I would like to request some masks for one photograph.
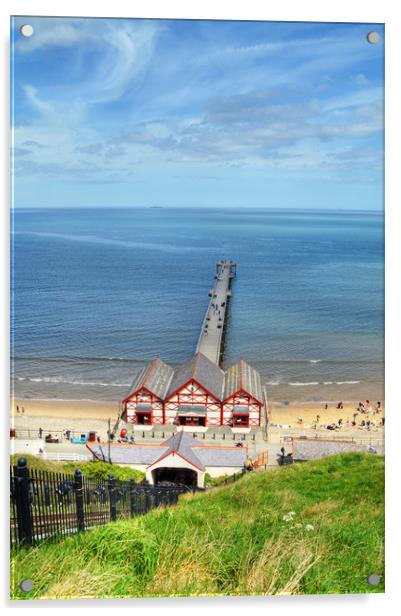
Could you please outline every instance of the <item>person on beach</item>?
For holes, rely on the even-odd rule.
[[[43,431],[43,430],[40,426],[39,428],[39,432],[38,430],[39,434],[39,438],[42,439]]]
[[[328,408],[328,404],[326,402],[325,406],[325,410],[329,409]]]
[[[319,423],[320,417],[320,415],[316,415],[316,423]]]
[[[337,409],[343,409],[343,403],[341,400],[337,405]]]
[[[25,411],[24,407],[21,407],[21,412],[23,415]]]
[[[16,406],[17,413],[21,412],[19,410],[19,405]]]

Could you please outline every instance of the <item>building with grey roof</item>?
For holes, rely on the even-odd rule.
[[[150,426],[154,424],[169,424],[204,428],[223,425],[235,428],[247,429],[260,426],[264,399],[262,384],[259,372],[242,359],[225,372],[216,364],[202,353],[198,353],[175,370],[158,358],[141,370],[134,380],[128,395],[122,402],[122,420],[142,426]]]
[[[204,487],[204,480],[206,472],[215,477],[234,474],[236,472],[241,472],[247,459],[247,448],[231,446],[209,446],[193,438],[183,431],[177,431],[174,435],[158,445],[114,444],[110,444],[110,459],[108,455],[108,443],[87,443],[87,447],[96,460],[111,461],[116,464],[131,466],[146,473],[147,480],[152,484],[165,481],[171,481],[197,487]]]
[[[213,362],[201,353],[197,354],[177,369],[171,382],[167,396],[167,399],[193,379],[195,381],[214,396],[218,400],[222,399],[225,375],[223,370]]]
[[[165,398],[174,374],[174,369],[159,358],[156,358],[139,372],[134,379],[128,394],[121,403],[122,407],[122,417],[125,421],[132,422],[142,425],[164,424],[164,398]]]
[[[222,424],[234,427],[242,427],[247,428],[260,425],[262,409],[264,405],[263,400],[263,393],[260,374],[257,370],[241,359],[240,361],[233,365],[226,371],[224,393],[222,404]]]

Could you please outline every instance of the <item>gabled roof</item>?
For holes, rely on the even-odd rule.
[[[192,379],[196,380],[201,386],[219,400],[223,399],[222,398],[224,383],[224,371],[213,362],[201,353],[197,353],[194,357],[179,367],[175,372],[169,388],[167,396],[169,397]]]
[[[152,466],[161,460],[176,452],[179,455],[185,460],[203,472],[206,468],[194,451],[193,446],[199,444],[196,440],[183,431],[175,433],[172,437],[163,442],[163,446],[167,446],[167,450],[153,462],[150,466]]]
[[[239,362],[233,365],[226,371],[225,376],[224,399],[225,400],[241,390],[248,394],[261,404],[263,405],[263,396],[260,373],[242,359]]]
[[[156,445],[148,445],[124,444],[110,443],[110,455],[112,463],[121,464],[151,464],[157,458],[166,452],[167,448],[164,444]],[[87,443],[86,447],[98,460],[109,462],[108,451],[108,443]]]
[[[154,444],[126,444],[110,443],[110,455],[113,463],[122,464],[134,464],[152,466],[156,463],[166,458],[171,454],[175,453],[199,470],[204,471],[206,467],[243,467],[247,457],[247,451],[246,447],[222,446],[208,446],[194,438],[184,431],[179,431],[171,437],[158,445]],[[86,447],[99,460],[108,461],[108,443],[87,443]],[[168,467],[168,459],[165,463]]]
[[[165,397],[170,383],[174,373],[174,369],[160,359],[160,358],[156,358],[140,371],[135,378],[125,399],[126,400],[133,394],[144,387],[151,393],[161,399]]]

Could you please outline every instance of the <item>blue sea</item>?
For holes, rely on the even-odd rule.
[[[380,213],[234,209],[173,209],[152,207],[139,209],[26,209],[12,213],[12,383],[15,396],[38,398],[118,400],[124,397],[137,370],[156,355],[176,365],[193,354],[214,278],[216,260],[227,258],[237,262],[226,340],[225,366],[243,358],[260,370],[272,401],[382,399],[384,376],[384,217]]]

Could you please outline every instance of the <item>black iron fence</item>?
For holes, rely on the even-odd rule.
[[[186,486],[157,484],[153,486],[145,482],[137,483],[132,479],[128,481],[117,480],[111,475],[106,479],[90,479],[84,476],[78,468],[73,475],[28,468],[26,458],[20,458],[17,465],[10,468],[10,536],[11,544],[16,546],[37,544],[42,541],[81,531],[113,521],[146,513],[153,508],[177,504],[179,495],[189,490]]]

